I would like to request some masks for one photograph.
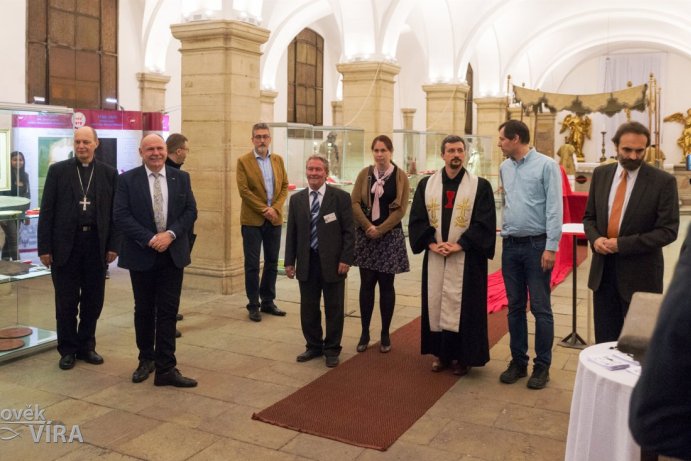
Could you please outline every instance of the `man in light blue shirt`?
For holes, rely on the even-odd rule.
[[[512,359],[508,368],[500,377],[501,382],[510,384],[527,375],[527,367],[529,362],[527,320],[526,308],[529,294],[531,311],[535,319],[535,357],[533,372],[526,385],[532,389],[543,389],[549,380],[549,372],[554,333],[550,288],[551,274],[561,236],[562,218],[562,193],[561,178],[557,162],[529,147],[530,135],[528,127],[522,121],[510,120],[500,125],[498,146],[508,158],[500,165],[500,178],[502,183],[504,203],[501,235],[503,239],[502,270],[509,306],[508,321]]]

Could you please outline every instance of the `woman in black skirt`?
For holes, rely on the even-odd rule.
[[[395,274],[409,271],[409,263],[401,221],[407,209],[409,192],[409,182],[406,174],[392,162],[393,147],[391,139],[385,135],[380,135],[374,138],[371,147],[374,164],[363,169],[357,177],[351,196],[354,217],[357,222],[354,265],[359,267],[361,282],[359,297],[361,316],[362,332],[357,348],[357,352],[365,352],[370,341],[369,328],[374,308],[375,288],[379,283],[380,305],[382,324],[380,343],[380,352],[385,353],[391,350],[389,331],[394,311],[395,299],[394,278]]]

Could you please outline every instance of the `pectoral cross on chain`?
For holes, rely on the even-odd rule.
[[[82,210],[85,211],[86,211],[87,206],[91,204],[91,202],[87,200],[86,194],[81,202],[80,200],[78,203],[82,205]]]

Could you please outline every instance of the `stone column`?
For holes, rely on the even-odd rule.
[[[492,158],[493,164],[498,164],[502,161],[503,157],[501,152],[497,145],[498,133],[499,125],[506,121],[506,109],[507,99],[504,97],[486,97],[482,98],[474,98],[474,102],[477,107],[477,135],[482,136],[489,136],[493,140],[492,144],[493,148],[492,153]]]
[[[361,61],[363,62],[342,63],[337,65],[337,69],[343,76],[343,124],[349,127],[364,129],[364,141],[366,148],[375,136],[382,134],[393,136],[393,111],[394,107],[393,92],[395,81],[395,76],[400,72],[400,67],[394,64],[383,62]]]
[[[331,101],[332,113],[332,126],[342,126],[344,122],[343,119],[343,101]]]
[[[181,41],[181,74],[182,132],[189,138],[191,152],[183,168],[190,172],[198,209],[198,218],[194,229],[198,235],[192,256],[192,263],[186,270],[185,285],[201,287],[225,294],[244,291],[243,256],[240,219],[241,202],[236,184],[236,166],[238,157],[251,149],[251,126],[261,118],[260,71],[260,46],[269,39],[269,30],[242,22],[229,20],[193,22],[171,26],[173,36]]]
[[[274,108],[275,100],[278,95],[278,92],[270,90],[261,90],[260,93],[261,110],[260,121],[267,123],[274,122]]]
[[[166,85],[170,80],[170,76],[157,73],[137,73],[136,77],[139,83],[141,112],[162,112],[165,108],[165,97]]]
[[[416,112],[416,108],[402,108],[401,111],[403,119],[403,130],[413,130],[414,122],[414,116]]]
[[[430,84],[422,87],[427,96],[426,105],[426,127],[427,131],[432,131],[463,136],[465,132],[466,104],[467,97],[469,90],[469,85],[465,84]]]

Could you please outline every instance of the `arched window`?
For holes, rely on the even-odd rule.
[[[322,36],[307,28],[301,31],[289,45],[288,54],[288,90],[287,121],[315,125],[323,125],[323,61],[324,41]]]

